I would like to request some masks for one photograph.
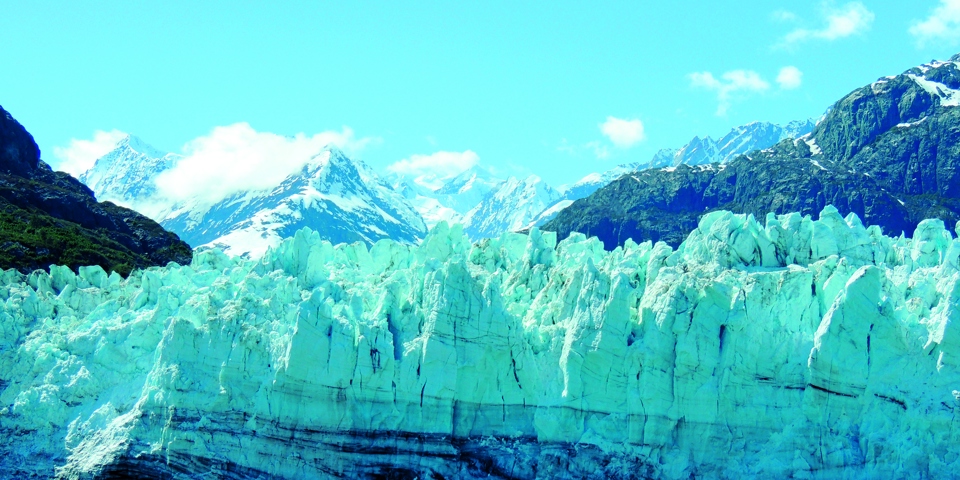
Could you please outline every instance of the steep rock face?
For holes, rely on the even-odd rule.
[[[19,175],[27,175],[34,171],[38,168],[40,160],[40,151],[33,138],[8,112],[0,107],[0,167],[3,173]]]
[[[53,171],[39,157],[39,149],[30,134],[4,110],[0,108],[0,155],[0,268],[15,268],[23,272],[46,268],[53,264],[65,264],[75,269],[82,265],[97,265],[126,274],[132,269],[165,264],[169,262],[190,263],[191,249],[175,235],[164,230],[155,222],[135,212],[108,202],[98,204],[90,189],[66,173]]]
[[[599,236],[607,248],[613,248],[630,238],[636,241],[661,239],[677,246],[705,212],[722,209],[763,217],[767,212],[782,213],[793,211],[814,215],[830,203],[845,213],[853,212],[892,235],[911,233],[924,218],[939,218],[951,224],[960,219],[960,109],[955,108],[960,104],[960,71],[954,61],[924,65],[894,77],[887,77],[841,98],[809,134],[792,141],[786,139],[771,148],[741,156],[720,168],[693,169],[682,166],[639,173],[624,177],[560,212],[544,229],[557,231],[561,237],[577,231]]]
[[[957,424],[960,372],[960,242],[938,220],[923,221],[911,239],[892,238],[828,207],[817,222],[797,214],[767,217],[764,225],[747,216],[718,211],[705,216],[679,249],[647,242],[605,252],[598,241],[575,235],[558,244],[551,233],[511,234],[473,244],[458,229],[441,224],[417,247],[387,242],[333,246],[304,229],[259,261],[244,261],[213,251],[199,252],[190,266],[150,269],[123,280],[98,268],[0,275],[0,421],[0,472],[5,476],[220,478],[402,477],[439,478],[948,478],[960,468],[960,429]]]

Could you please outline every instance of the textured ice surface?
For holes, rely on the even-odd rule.
[[[124,279],[93,266],[74,274],[62,266],[25,276],[7,270],[0,284],[0,477],[87,477],[102,475],[245,478],[391,475],[460,477],[735,478],[950,478],[959,470],[960,244],[940,221],[923,221],[912,239],[890,238],[828,207],[817,222],[797,215],[769,216],[764,223],[725,212],[711,213],[676,251],[663,244],[632,244],[607,253],[597,240],[575,235],[557,245],[552,233],[508,234],[472,245],[459,228],[440,223],[418,247],[382,240],[368,249],[361,244],[332,246],[305,228],[255,262],[228,257],[215,250],[198,252],[191,266],[149,269]]]

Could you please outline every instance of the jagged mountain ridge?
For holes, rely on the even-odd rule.
[[[373,242],[388,234],[398,241],[415,242],[424,231],[420,223],[429,228],[442,221],[463,224],[467,233],[477,240],[543,224],[576,200],[585,197],[624,174],[649,167],[664,156],[662,150],[647,164],[623,164],[605,172],[588,175],[572,186],[557,191],[538,178],[500,178],[485,167],[475,166],[445,179],[433,174],[414,177],[392,174],[384,179],[399,195],[395,196],[374,186],[384,182],[365,166],[353,170],[366,172],[365,190],[380,192],[368,198],[391,198],[380,203],[394,205],[387,210],[402,214],[389,217],[409,220],[408,228],[399,228],[389,223],[364,225],[362,221],[377,218],[369,215],[351,218],[351,213],[342,210],[330,221],[322,222],[282,199],[282,195],[296,195],[288,187],[277,186],[278,191],[239,192],[210,206],[186,200],[175,205],[157,206],[162,199],[154,197],[156,177],[174,166],[181,156],[159,151],[133,136],[128,136],[80,177],[102,198],[138,208],[179,234],[193,246],[217,245],[234,254],[259,255],[300,226],[311,225],[331,240]],[[793,122],[785,127],[761,121],[734,128],[717,143],[709,138],[696,138],[678,151],[670,150],[669,161],[680,164],[724,163],[734,153],[768,147],[775,139],[805,131],[813,122]],[[418,212],[420,221],[408,214],[409,209]],[[287,179],[284,184],[297,184],[297,179]],[[703,150],[708,148],[712,153],[705,157]]]
[[[125,276],[133,269],[166,264],[170,262],[189,263],[192,257],[190,247],[176,236],[145,216],[109,202],[98,202],[89,188],[68,174],[54,171],[40,157],[40,151],[33,138],[7,111],[0,107],[0,269],[13,268],[25,273],[49,268],[52,264],[65,265],[76,270],[93,264]]]
[[[543,227],[564,236],[576,231],[599,236],[608,249],[627,241],[662,240],[676,246],[704,213],[723,209],[764,218],[768,212],[781,213],[795,210],[813,216],[830,203],[845,213],[852,212],[891,235],[911,234],[923,218],[939,218],[953,225],[960,217],[960,134],[960,111],[954,107],[960,104],[960,72],[956,56],[948,62],[934,62],[859,88],[838,101],[808,135],[796,140],[783,140],[772,148],[741,156],[721,167],[690,167],[685,165],[645,171],[623,177],[564,210]]]
[[[740,155],[770,147],[782,140],[801,136],[807,134],[814,128],[815,124],[812,120],[793,121],[784,126],[766,122],[754,122],[736,127],[718,140],[714,140],[710,137],[696,137],[679,149],[664,149],[659,151],[645,167],[649,168],[657,168],[684,165],[701,165],[715,163],[724,164]]]
[[[651,168],[674,167],[680,165],[697,165],[724,164],[739,155],[770,147],[782,140],[796,138],[810,132],[815,124],[813,120],[791,121],[787,125],[782,126],[768,122],[757,122],[735,127],[717,142],[708,137],[702,138],[696,137],[679,149],[661,149],[646,163],[634,163],[622,164],[602,173],[594,173],[586,176],[571,186],[563,188],[563,197],[539,214],[527,227],[542,226],[575,201],[586,197],[615,180],[626,174]]]
[[[464,216],[464,230],[471,238],[478,239],[496,237],[505,232],[519,231],[527,225],[551,205],[561,198],[561,194],[552,188],[535,175],[531,175],[523,179],[512,177],[498,185],[490,192],[472,209]]]
[[[161,173],[171,168],[182,156],[177,154],[162,152],[133,135],[128,135],[119,141],[114,149],[98,159],[89,170],[80,175],[79,180],[93,190],[100,201],[111,201],[119,205],[135,208],[143,208],[156,192],[155,178]]]
[[[179,232],[192,245],[219,246],[232,255],[248,254],[256,257],[303,227],[315,228],[325,239],[335,243],[350,243],[358,241],[371,245],[382,238],[391,238],[403,243],[417,243],[427,231],[421,216],[396,192],[363,163],[349,158],[339,149],[329,147],[309,161],[300,171],[287,177],[281,184],[270,190],[239,192],[205,209],[184,208],[161,221],[167,227]]]
[[[483,198],[505,181],[488,169],[475,165],[460,173],[449,177],[436,179],[441,183],[438,188],[402,175],[392,175],[387,178],[390,184],[397,190],[414,206],[424,219],[429,229],[443,220],[450,224],[463,223],[465,215],[478,205]]]

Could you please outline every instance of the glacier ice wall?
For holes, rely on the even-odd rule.
[[[63,266],[25,276],[7,270],[0,284],[0,476],[78,478],[136,476],[251,478],[389,475],[442,478],[484,476],[511,478],[601,477],[606,478],[772,477],[819,478],[947,478],[959,470],[960,428],[960,243],[941,221],[923,221],[912,239],[887,237],[828,206],[816,221],[795,214],[756,219],[723,212],[711,213],[676,251],[664,244],[631,244],[606,253],[598,241],[574,235],[558,244],[551,233],[509,234],[472,245],[459,228],[440,223],[418,247],[382,240],[368,249],[360,244],[332,246],[305,228],[257,261],[230,258],[215,250],[197,252],[192,265],[148,269],[124,279],[91,266],[75,274]]]

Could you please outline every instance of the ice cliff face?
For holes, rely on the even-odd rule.
[[[122,279],[93,266],[74,274],[60,267],[26,276],[7,270],[0,284],[0,477],[42,477],[289,478],[385,476],[531,478],[789,478],[948,478],[958,471],[960,436],[960,242],[938,221],[921,222],[912,239],[891,238],[827,207],[817,222],[798,215],[768,216],[765,223],[726,212],[708,213],[677,251],[664,244],[631,243],[607,253],[599,241],[575,234],[557,245],[551,233],[507,234],[471,245],[460,229],[439,224],[418,247],[380,240],[369,249],[359,243],[334,247],[306,228],[255,262],[231,258],[213,250],[198,252],[190,266],[148,269]]]

